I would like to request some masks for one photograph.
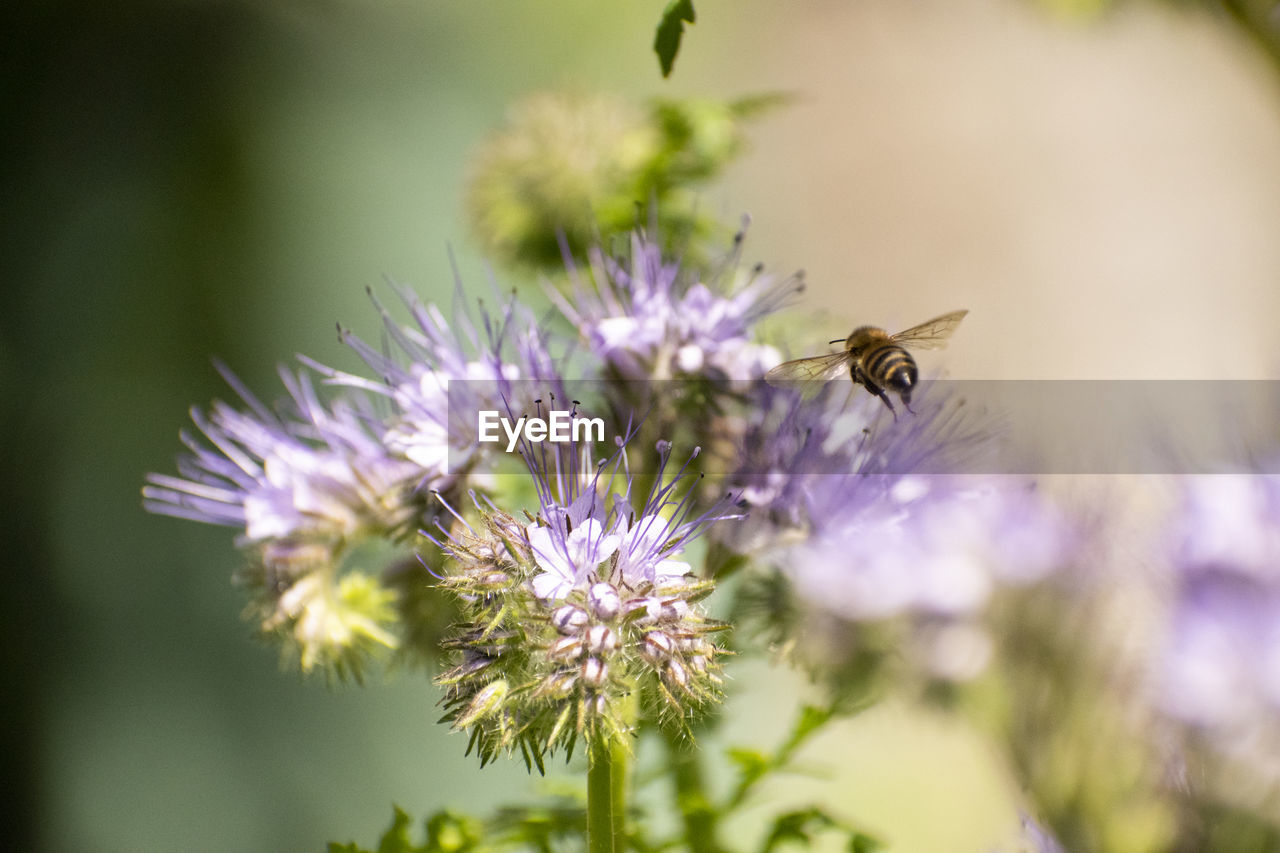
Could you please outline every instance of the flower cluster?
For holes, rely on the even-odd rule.
[[[671,446],[659,445],[653,486],[643,495],[635,494],[624,439],[616,454],[600,466],[591,464],[590,448],[567,444],[546,455],[526,442],[523,449],[540,501],[535,520],[524,525],[492,506],[478,505],[481,521],[476,527],[459,515],[438,543],[457,569],[441,579],[462,601],[464,622],[445,643],[457,660],[438,680],[445,688],[446,719],[470,733],[482,761],[519,748],[526,760],[540,765],[544,754],[602,734],[618,738],[629,729],[627,704],[637,692],[676,724],[720,694],[720,650],[712,637],[725,626],[707,617],[698,602],[712,591],[712,583],[692,577],[692,566],[676,558],[713,523],[730,517],[725,500],[695,516],[688,464],[668,476]]]
[[[891,421],[878,401],[845,383],[820,389],[812,401],[758,380],[781,358],[759,335],[758,322],[800,290],[799,276],[781,281],[738,264],[741,234],[727,263],[708,272],[674,262],[641,233],[623,258],[593,252],[586,272],[570,266],[570,289],[552,296],[593,362],[586,407],[625,420],[604,460],[592,444],[518,441],[530,478],[484,477],[501,448],[479,442],[474,413],[481,409],[543,417],[543,400],[567,400],[564,356],[573,342],[554,340],[513,297],[494,312],[445,314],[402,292],[410,323],[398,323],[380,303],[388,344],[384,351],[343,332],[368,374],[305,361],[306,371],[285,376],[291,399],[279,411],[267,408],[231,378],[246,407],[215,404],[210,416],[194,413],[208,445],[191,439],[177,477],[154,475],[145,493],[151,510],[239,527],[260,626],[298,654],[303,666],[359,675],[364,657],[379,646],[421,651],[428,590],[450,593],[458,618],[441,643],[448,667],[440,677],[446,721],[467,733],[482,762],[517,751],[533,766],[583,740],[622,742],[643,718],[686,729],[692,716],[721,698],[724,628],[703,607],[726,553],[734,566],[773,566],[808,613],[853,626],[897,622],[910,628],[903,650],[919,657],[930,677],[963,681],[982,669],[991,651],[983,611],[1001,585],[1025,585],[1048,575],[1061,561],[1065,531],[1033,492],[988,478],[941,476],[981,449],[988,429],[952,401],[921,386],[914,415]],[[403,549],[380,575],[358,572],[367,543],[388,540]],[[698,566],[688,546],[706,535],[708,559]],[[709,448],[676,465],[674,447]],[[695,468],[723,466],[724,478],[693,476]],[[422,561],[407,569],[403,552],[416,545]]]

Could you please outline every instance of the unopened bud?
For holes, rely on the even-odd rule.
[[[562,697],[571,693],[579,677],[575,671],[557,673],[547,677],[537,690],[538,694],[554,698]]]
[[[670,636],[661,631],[649,631],[644,638],[641,653],[646,660],[656,664],[669,659],[674,651],[675,646]]]
[[[692,654],[700,654],[704,653],[709,644],[704,638],[695,634],[685,634],[679,637],[679,646],[682,651]]]
[[[550,645],[546,653],[548,658],[552,660],[574,660],[581,655],[583,647],[582,640],[577,637],[560,637]]]
[[[677,622],[682,620],[689,615],[690,611],[688,603],[682,599],[663,599],[658,617],[659,622]]]
[[[687,687],[688,681],[688,677],[687,672],[679,660],[671,659],[668,663],[666,674],[669,680],[677,686],[683,688]]]
[[[509,687],[506,681],[501,679],[493,682],[477,693],[472,699],[465,713],[454,722],[455,728],[466,728],[482,718],[490,714],[500,707],[508,693]]]
[[[551,619],[553,625],[560,634],[575,636],[581,632],[589,620],[588,613],[573,605],[563,605],[554,612]]]
[[[510,585],[511,581],[510,575],[501,571],[492,571],[487,573],[479,579],[478,586],[485,590],[500,590]]]
[[[605,582],[599,582],[591,587],[588,594],[588,600],[596,617],[602,621],[611,621],[615,619],[621,610],[621,602],[618,592],[612,584]]]
[[[596,689],[603,687],[608,678],[608,666],[598,658],[588,657],[581,666],[581,676],[584,683],[589,687]]]
[[[612,653],[617,648],[617,634],[607,626],[602,624],[595,624],[588,629],[585,636],[585,643],[588,651],[595,655]]]

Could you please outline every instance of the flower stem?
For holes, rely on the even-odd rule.
[[[592,743],[589,759],[587,790],[588,799],[587,812],[588,853],[621,853],[621,801],[626,797],[621,782],[625,766],[615,766],[618,749],[612,738],[601,736]]]

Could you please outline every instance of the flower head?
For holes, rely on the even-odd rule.
[[[249,552],[249,566],[242,576],[255,591],[255,608],[263,631],[287,638],[305,671],[321,665],[359,676],[362,656],[375,647],[393,647],[397,641],[389,631],[391,594],[372,579],[354,572],[338,578],[340,564],[351,547],[370,537],[402,538],[411,531],[426,498],[418,489],[420,466],[390,452],[380,440],[369,400],[355,392],[324,403],[306,373],[280,372],[290,398],[276,411],[267,408],[224,368],[223,374],[248,407],[244,412],[218,401],[207,416],[198,409],[191,416],[209,444],[183,434],[190,453],[177,462],[181,477],[151,474],[143,491],[145,507],[154,512],[240,528],[239,543]]]
[[[413,325],[401,325],[375,300],[389,337],[399,352],[387,355],[344,330],[343,338],[378,376],[377,380],[317,365],[332,384],[354,387],[387,398],[394,409],[381,437],[388,452],[404,457],[418,464],[422,487],[447,492],[475,462],[481,447],[476,441],[475,423],[464,416],[478,410],[525,404],[519,394],[532,385],[515,380],[535,380],[542,386],[558,387],[559,380],[544,337],[531,315],[513,298],[505,302],[496,317],[480,306],[478,326],[464,309],[457,311],[451,324],[436,306],[423,303],[407,288],[400,293],[413,318]]]
[[[563,241],[578,250],[596,240],[629,231],[636,223],[636,201],[652,204],[664,232],[705,235],[717,229],[693,185],[714,177],[744,148],[744,122],[783,101],[777,96],[752,97],[732,102],[688,99],[663,99],[640,105],[614,96],[580,93],[537,93],[513,108],[506,127],[492,135],[477,154],[468,184],[466,201],[473,232],[494,260],[558,269]]]
[[[191,453],[178,461],[181,477],[151,474],[144,492],[145,507],[154,512],[242,528],[241,542],[254,545],[270,541],[333,542],[377,530],[399,535],[410,515],[418,469],[412,462],[392,455],[378,438],[370,405],[361,395],[349,395],[324,404],[306,373],[280,372],[290,397],[278,412],[267,408],[224,368],[223,374],[249,407],[245,412],[218,401],[207,416],[197,408],[192,410],[193,421],[209,443],[208,447],[184,432],[183,439]]]
[[[533,761],[585,734],[617,736],[627,729],[623,698],[638,690],[675,721],[719,696],[719,651],[711,636],[723,627],[706,616],[698,602],[712,590],[710,583],[690,577],[690,565],[678,559],[682,550],[711,524],[730,517],[725,502],[694,516],[687,464],[669,475],[671,445],[658,446],[652,486],[643,496],[633,493],[634,483],[622,439],[617,453],[596,466],[586,448],[563,444],[545,455],[526,443],[523,448],[540,502],[534,522],[523,525],[498,508],[479,502],[481,526],[459,521],[437,540],[457,568],[443,580],[465,604],[470,615],[450,643],[458,656],[455,667],[442,677],[450,719],[457,728],[470,729],[480,744],[482,760],[517,747]]]
[[[571,295],[550,294],[584,340],[590,352],[603,363],[614,377],[629,380],[656,380],[683,378],[744,380],[757,379],[781,360],[775,348],[755,342],[752,328],[760,318],[778,309],[801,288],[799,275],[781,283],[756,268],[743,275],[733,262],[734,280],[726,284],[716,279],[709,283],[696,280],[679,264],[663,259],[661,247],[637,233],[632,237],[630,260],[611,259],[598,250],[591,253],[591,273],[587,282],[571,268],[572,290]]]

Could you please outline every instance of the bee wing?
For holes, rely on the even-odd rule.
[[[969,311],[965,309],[945,314],[890,336],[892,342],[909,348],[920,349],[938,349],[945,346],[947,340]]]
[[[769,384],[779,387],[787,387],[798,382],[817,382],[826,381],[837,377],[846,369],[851,359],[849,351],[841,352],[787,361],[771,369],[764,377]]]

